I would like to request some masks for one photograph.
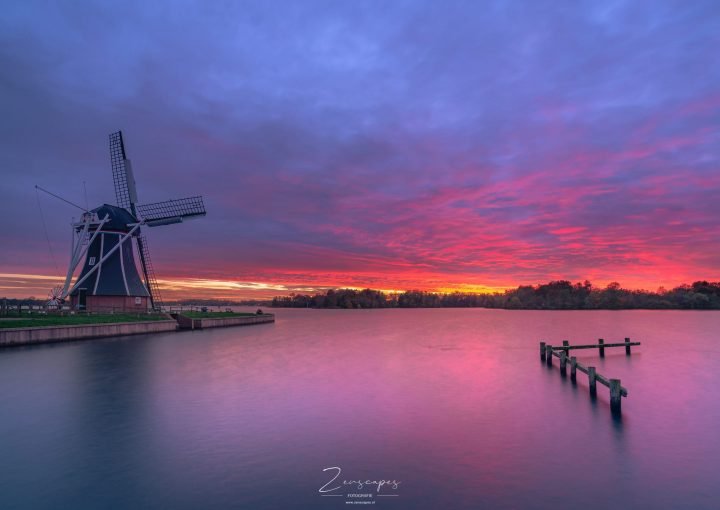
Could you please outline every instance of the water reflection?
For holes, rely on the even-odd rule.
[[[326,467],[340,466],[349,477],[402,479],[401,492],[392,508],[569,508],[575,500],[587,507],[712,508],[720,493],[712,478],[720,465],[716,425],[720,420],[720,406],[712,388],[719,384],[717,348],[712,333],[720,324],[720,314],[540,312],[473,310],[279,310],[275,325],[83,343],[0,353],[0,503],[2,508],[337,508],[339,502],[318,496]],[[558,361],[538,368],[537,343],[540,338],[566,338],[578,344],[600,335],[607,339],[631,336],[644,342],[631,356],[582,352],[577,360],[608,377],[620,378],[629,391],[620,416],[610,412],[608,388],[599,384],[597,397],[589,396],[587,377],[579,371],[576,382],[559,374]],[[683,343],[683,357],[672,354],[667,346]],[[547,491],[562,479],[563,493]],[[672,382],[656,376],[672,371]]]

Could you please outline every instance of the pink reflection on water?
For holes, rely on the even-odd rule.
[[[218,502],[257,508],[325,508],[316,497],[326,466],[341,466],[348,477],[402,479],[402,503],[408,508],[514,508],[563,506],[569,498],[580,498],[596,508],[639,506],[708,508],[719,495],[713,480],[720,456],[716,427],[720,420],[720,407],[716,393],[720,352],[712,334],[720,324],[720,314],[685,312],[540,312],[467,309],[434,310],[279,310],[275,325],[205,331],[70,346],[15,355],[12,366],[14,380],[41,370],[49,380],[33,390],[36,401],[51,391],[64,405],[45,406],[41,422],[61,423],[70,438],[58,444],[64,458],[83,459],[75,472],[84,472],[96,462],[110,472],[109,479],[134,483],[130,494],[174,492],[179,501],[197,501],[212,493]],[[611,418],[606,387],[599,386],[597,400],[589,399],[585,375],[579,373],[577,385],[560,376],[557,361],[550,369],[539,361],[538,341],[590,343],[601,337],[614,342],[628,336],[643,343],[628,358],[622,349],[608,349],[604,360],[594,350],[577,353],[581,361],[607,377],[620,378],[629,391],[620,421]],[[25,444],[20,427],[4,432],[18,444]],[[52,438],[41,433],[33,439],[41,446]],[[563,479],[563,491],[547,491]],[[54,370],[41,369],[48,362]]]

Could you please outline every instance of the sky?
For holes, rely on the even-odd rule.
[[[347,286],[391,290],[486,291],[563,279],[654,290],[700,279],[720,281],[720,4],[716,1],[429,1],[85,2],[12,1],[3,3],[0,36],[0,297],[43,296],[68,270],[72,218],[80,211],[33,188],[37,184],[74,202],[92,207],[114,202],[107,134],[122,128],[142,203],[201,194],[208,210],[207,217],[146,231],[164,298],[255,298]]]

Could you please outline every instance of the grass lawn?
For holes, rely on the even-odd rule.
[[[157,314],[89,314],[87,315],[37,315],[17,317],[0,317],[0,328],[13,328],[36,327],[71,325],[81,325],[148,321],[167,320],[169,316]]]
[[[206,318],[216,318],[237,317],[252,316],[256,315],[255,313],[241,312],[198,312],[184,311],[178,313],[189,318],[197,319]]]

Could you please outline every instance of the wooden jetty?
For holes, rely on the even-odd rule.
[[[548,366],[552,366],[552,358],[557,357],[560,361],[560,374],[566,377],[568,360],[571,370],[571,381],[575,383],[578,370],[588,375],[589,390],[592,397],[598,393],[596,385],[598,382],[609,388],[611,409],[614,412],[621,412],[621,398],[629,396],[626,388],[622,387],[620,379],[610,379],[596,372],[596,367],[581,365],[574,356],[568,358],[569,350],[574,349],[598,349],[600,356],[604,357],[605,348],[620,347],[625,347],[626,355],[631,355],[631,346],[639,346],[641,342],[631,342],[629,337],[623,343],[604,343],[604,339],[599,339],[598,344],[584,345],[570,345],[566,339],[561,346],[553,346],[540,341],[540,357]]]

